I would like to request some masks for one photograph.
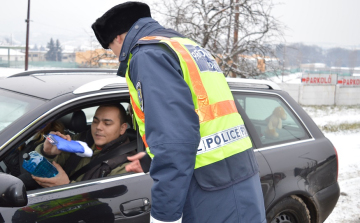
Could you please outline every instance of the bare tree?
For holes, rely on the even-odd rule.
[[[100,63],[102,59],[103,60],[108,61],[108,63],[112,63],[112,61],[117,60],[117,58],[115,54],[110,51],[106,50],[101,48],[101,49],[90,50],[82,52],[77,52],[77,61],[80,65],[80,67],[89,67],[96,68],[100,67]],[[114,68],[118,66],[117,64],[115,66],[110,68]]]
[[[155,3],[155,12],[165,16],[165,26],[172,28],[198,43],[203,47],[210,51],[217,59],[225,74],[231,76],[238,76],[246,78],[259,75],[261,72],[258,67],[256,60],[266,61],[266,57],[272,56],[274,40],[278,40],[282,35],[282,25],[271,15],[271,11],[274,5],[271,0],[170,0],[161,2]],[[267,70],[269,69],[267,64]]]
[[[97,40],[93,33],[94,32],[89,32],[85,29],[83,29],[83,30],[89,38],[85,45],[88,50],[82,50],[80,46],[79,46],[77,50],[78,51],[76,54],[77,60],[76,62],[80,64],[80,67],[86,67],[97,68],[101,67],[101,62],[105,62],[106,63],[108,68],[116,68],[118,67],[118,58],[117,57],[112,51],[103,49],[99,42]],[[113,61],[117,61],[115,64]]]

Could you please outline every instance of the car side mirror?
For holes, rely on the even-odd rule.
[[[8,174],[0,173],[0,207],[21,207],[26,206],[28,202],[26,190],[25,186],[21,180],[13,176]]]

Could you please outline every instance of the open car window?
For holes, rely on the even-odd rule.
[[[238,92],[234,94],[235,99],[241,107],[249,119],[251,124],[254,128],[260,143],[257,147],[259,148],[302,140],[310,138],[310,137],[304,127],[293,112],[281,98],[275,95],[253,94],[240,93]]]
[[[93,120],[93,117],[96,111],[96,109],[100,106],[92,106],[94,107],[85,108],[81,110],[85,113],[87,123],[89,124],[87,125],[91,125],[91,124]],[[128,107],[131,105],[127,102],[121,102],[121,104],[124,108],[126,112],[127,110],[127,115],[129,116],[130,114],[128,112]],[[130,122],[129,124],[131,124]]]
[[[12,148],[5,159],[0,161],[0,171],[10,174],[19,178],[25,183],[27,190],[33,190],[40,189],[39,185],[35,184],[30,175],[25,169],[21,168],[22,164],[22,157],[24,153],[28,153],[35,150],[38,146],[44,142],[44,137],[38,137],[42,136],[50,131],[58,131],[71,136],[71,137],[86,136],[82,139],[88,143],[88,137],[91,137],[91,125],[96,109],[100,106],[96,105],[91,107],[79,108],[74,108],[73,111],[62,114],[61,116],[54,114],[54,116],[57,116],[56,120],[48,121],[46,123],[42,123],[40,127],[36,131],[32,132],[31,137],[22,140],[19,144],[20,146],[16,148]],[[130,141],[136,141],[136,131],[131,128],[131,118],[128,112],[129,102],[121,102],[126,112],[126,121],[128,124],[127,134]],[[57,125],[53,125],[49,128],[45,127],[51,123],[57,123]],[[91,148],[95,148],[93,140],[89,146]],[[111,168],[110,172],[116,168],[120,167],[122,164]],[[103,177],[113,177],[115,174],[109,174]],[[47,128],[46,133],[42,132],[44,128]],[[65,163],[63,167],[64,171],[67,163]],[[134,151],[136,150],[136,146],[134,146]],[[73,166],[74,170],[77,166]],[[80,140],[79,138],[74,140]],[[74,162],[72,158],[71,162]]]
[[[82,110],[85,114],[87,123],[91,125],[92,121],[93,121],[93,117],[95,113],[97,108],[98,108],[98,106],[95,106],[91,107],[83,109]]]

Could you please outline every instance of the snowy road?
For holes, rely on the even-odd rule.
[[[337,150],[339,161],[339,174],[338,178],[341,194],[337,204],[334,210],[325,222],[326,223],[360,223],[360,145],[360,129],[355,130],[346,130],[328,133],[324,133],[327,138],[331,141]],[[360,106],[348,108],[344,107],[340,109],[335,107],[328,107],[317,109],[307,107],[305,109],[317,124],[319,126],[349,123],[348,124],[359,122],[360,118]]]
[[[359,223],[360,221],[360,149],[360,132],[352,133],[346,133],[342,132],[340,133],[325,133],[325,136],[331,140],[338,152],[339,162],[339,175],[338,179],[340,187],[341,193],[340,197],[336,206],[332,213],[324,223]]]

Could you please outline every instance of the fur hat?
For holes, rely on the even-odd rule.
[[[108,49],[110,43],[114,40],[117,35],[120,35],[128,31],[137,20],[144,17],[151,17],[150,9],[148,5],[144,3],[138,2],[126,2],[115,6],[106,12],[104,15],[97,19],[95,23],[93,23],[92,28],[93,29],[97,39],[104,49]]]

